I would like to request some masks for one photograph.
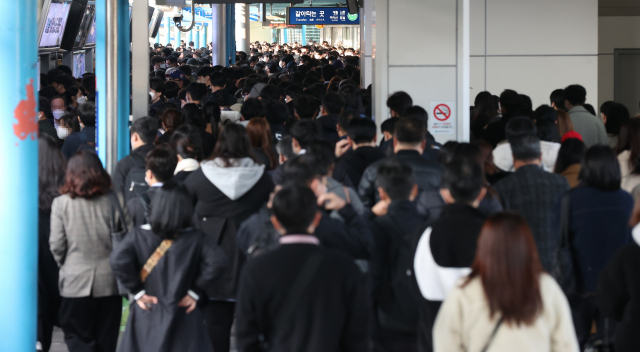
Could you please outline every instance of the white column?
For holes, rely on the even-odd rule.
[[[149,23],[147,1],[135,0],[132,6],[132,68],[132,115],[134,120],[148,115],[149,72],[149,35],[148,31]]]
[[[248,54],[250,45],[250,17],[249,4],[235,4],[235,24],[236,46],[236,51],[242,51]]]

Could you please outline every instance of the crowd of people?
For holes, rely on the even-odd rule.
[[[549,104],[534,109],[528,96],[507,89],[498,96],[482,91],[471,109],[472,142],[439,144],[427,130],[429,114],[402,91],[387,97],[390,116],[378,128],[371,115],[371,87],[361,88],[358,58],[351,49],[254,43],[250,53],[238,53],[236,63],[227,67],[207,65],[205,49],[158,47],[151,50],[149,116],[135,118],[130,127],[131,151],[109,176],[95,153],[95,77],[87,75],[77,82],[63,66],[43,76],[40,101],[39,284],[38,337],[40,350],[49,351],[53,325],[61,326],[69,351],[117,351],[123,296],[130,302],[130,313],[119,343],[119,351],[230,351],[233,330],[237,351],[514,351],[580,351],[597,346],[614,346],[616,351],[634,351],[640,341],[635,333],[640,282],[640,119],[616,102],[603,103],[598,116],[586,103],[586,90],[577,84],[552,92]]]

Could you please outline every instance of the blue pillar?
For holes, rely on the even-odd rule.
[[[167,17],[164,18],[165,23],[166,37],[166,41],[165,45],[171,42],[171,23],[169,18]]]
[[[288,35],[289,29],[285,28],[284,30],[283,28],[283,44],[284,44],[288,43]]]
[[[117,118],[118,134],[117,138],[118,152],[117,159],[119,160],[129,154],[130,146],[130,136],[128,127],[130,106],[130,28],[128,14],[129,0],[96,0],[96,31],[97,35],[96,44],[96,124],[97,128],[96,135],[96,147],[98,155],[105,166],[107,152],[106,143],[107,135],[106,130],[107,118]],[[118,107],[117,116],[106,116],[107,104],[107,98],[112,98],[106,96],[107,87],[106,64],[106,1],[118,1],[117,26],[117,36],[118,40],[117,57],[118,66],[117,71],[118,96],[114,98],[118,100]]]
[[[200,48],[200,33],[203,31],[201,30],[202,31],[197,31],[195,32],[194,41],[194,45],[196,49]],[[204,29],[204,26],[201,27]]]
[[[37,294],[38,208],[38,173],[37,110],[38,38],[37,0],[7,1],[3,8],[7,17],[0,22],[0,46],[14,57],[6,63],[5,74],[6,84],[0,85],[0,108],[3,124],[0,130],[0,159],[4,165],[9,165],[15,170],[4,174],[0,183],[0,221],[3,233],[0,237],[0,302],[3,302],[2,314],[0,314],[0,333],[1,349],[8,351],[34,351],[36,342]]]
[[[208,25],[208,23],[203,23],[204,29],[200,31],[200,37],[201,47],[207,47],[207,42],[208,44],[207,38],[207,34],[209,30]]]
[[[271,41],[272,43],[276,42],[277,37],[277,33],[278,29],[273,29],[271,30],[272,32],[272,37]]]
[[[193,29],[188,32],[187,31],[187,36],[186,43],[188,47],[189,43],[189,42],[193,41]]]
[[[225,66],[235,63],[236,50],[235,31],[235,4],[226,4],[226,26],[225,30],[226,34],[226,39],[225,41],[226,45],[226,49]]]
[[[306,25],[302,25],[301,28],[301,41],[300,45],[305,46],[306,46]]]
[[[159,30],[155,38],[155,43],[160,43],[160,30]]]
[[[176,36],[175,35],[176,47],[175,45],[174,50],[178,47],[180,46],[181,42],[181,33],[182,33],[177,27],[175,28]]]

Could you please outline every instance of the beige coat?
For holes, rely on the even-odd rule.
[[[566,298],[560,288],[552,277],[547,274],[542,274],[540,278],[540,286],[544,308],[541,314],[531,326],[513,326],[503,323],[499,329],[488,351],[493,352],[507,351],[530,352],[546,351],[553,352],[578,352],[579,348],[575,333],[570,309]],[[476,278],[463,288],[459,286],[452,290],[441,307],[437,316],[433,331],[434,347],[434,352],[479,352],[487,342],[500,317],[497,313],[493,319],[489,319],[489,308],[480,279]]]
[[[49,242],[51,251],[60,268],[59,279],[60,296],[70,298],[93,296],[98,297],[118,295],[116,280],[109,265],[109,257],[112,251],[111,226],[111,204],[109,195],[105,195],[92,199],[77,198],[73,199],[66,194],[53,199],[51,218],[51,229]],[[116,224],[120,221],[116,211]],[[126,212],[126,206],[122,210]]]

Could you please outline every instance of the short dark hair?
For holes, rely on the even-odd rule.
[[[541,154],[540,141],[539,137],[535,135],[523,135],[514,138],[508,139],[510,144],[513,156],[516,160],[527,161],[539,159]]]
[[[171,55],[166,58],[166,61],[169,61],[171,63],[176,63],[178,62],[178,58],[175,56],[174,56]]]
[[[315,140],[319,140],[323,138],[321,126],[314,120],[305,119],[297,121],[291,128],[290,131],[291,136],[297,140],[301,148],[306,148],[310,142]]]
[[[132,123],[131,128],[131,134],[136,133],[140,136],[141,139],[144,144],[152,144],[156,140],[159,127],[158,124],[158,120],[152,117],[142,117],[137,119]]]
[[[166,146],[157,146],[150,151],[149,151],[145,158],[145,168],[151,171],[156,179],[160,182],[165,182],[169,180],[173,177],[178,161],[177,155],[173,150]]]
[[[507,138],[510,142],[511,139],[526,135],[537,135],[537,128],[534,122],[530,119],[526,117],[519,116],[511,119],[506,125],[505,132]]]
[[[274,125],[284,125],[289,117],[289,109],[285,103],[274,101],[265,101],[265,111],[264,116],[269,124]]]
[[[442,188],[447,189],[456,202],[462,202],[467,203],[472,202],[477,198],[481,191],[484,184],[482,167],[477,159],[464,157],[460,158],[454,157],[450,162],[445,165],[442,176]]]
[[[285,96],[289,96],[290,98],[295,99],[300,95],[303,93],[303,89],[300,85],[296,84],[292,84],[285,88]]]
[[[579,139],[575,138],[569,138],[563,142],[559,150],[554,169],[554,173],[560,174],[566,170],[570,166],[576,164],[580,164],[583,158],[586,151],[586,147],[584,143]]]
[[[322,67],[321,71],[323,80],[326,81],[330,81],[336,74],[336,70],[335,66],[327,64]]]
[[[401,117],[414,117],[418,118],[424,122],[425,126],[428,125],[428,113],[425,109],[420,106],[415,105],[410,107],[405,111],[405,114]]]
[[[260,118],[264,118],[265,112],[264,104],[261,99],[253,98],[248,98],[242,105],[240,112],[246,121],[256,117]]]
[[[345,106],[345,100],[343,95],[339,93],[331,92],[323,97],[322,101],[322,105],[326,111],[330,114],[340,114],[343,110]]]
[[[505,111],[502,113],[515,114],[519,110],[521,106],[522,100],[520,96],[516,91],[507,89],[502,92],[500,96],[500,105]]]
[[[394,157],[391,157],[383,162],[377,169],[377,185],[384,190],[392,201],[407,200],[409,199],[413,188],[416,183],[416,179],[411,166],[398,160]]]
[[[381,125],[381,132],[387,132],[393,134],[395,130],[395,126],[396,122],[400,119],[397,117],[393,117],[384,121]]]
[[[621,174],[618,160],[612,149],[607,146],[601,145],[595,145],[587,150],[584,157],[579,175],[579,179],[584,182],[589,186],[604,191],[615,191],[620,189],[621,181]]]
[[[205,84],[201,83],[191,83],[186,87],[186,91],[194,101],[200,101],[204,98],[208,91],[207,87]]]
[[[73,82],[72,77],[66,74],[59,74],[55,76],[54,75],[52,82],[59,84],[61,84],[65,89],[65,90],[73,85]]]
[[[566,111],[565,102],[565,98],[564,89],[556,89],[551,93],[550,98],[550,102],[554,104],[559,109]]]
[[[406,111],[409,107],[413,106],[413,101],[409,94],[403,91],[399,91],[394,93],[388,97],[386,104],[389,109],[396,112],[400,116],[405,116]]]
[[[411,117],[406,117],[398,120],[395,125],[394,132],[394,136],[398,141],[402,143],[415,144],[421,143],[425,139],[426,131],[426,127],[424,123],[419,118]]]
[[[203,66],[205,67],[201,67],[197,72],[197,77],[205,77],[209,78],[212,73],[214,72],[212,67],[208,66]]]
[[[172,99],[178,96],[178,92],[180,91],[180,87],[177,82],[171,81],[167,81],[163,84],[165,89],[164,96],[168,99]]]
[[[277,142],[276,147],[277,152],[282,155],[288,160],[296,156],[296,155],[293,150],[292,145],[292,140],[291,136],[287,135],[285,135]]]
[[[86,150],[80,150],[68,161],[64,182],[60,190],[60,194],[66,194],[73,199],[77,197],[91,199],[109,193],[111,186],[111,179],[108,173],[104,169],[100,160],[94,152]]]
[[[281,90],[276,86],[271,84],[267,84],[269,85],[264,86],[259,95],[260,98],[265,101],[279,101],[281,96]]]
[[[284,182],[300,182],[308,185],[315,179],[324,176],[321,169],[317,166],[315,157],[304,154],[293,157],[284,164]]]
[[[174,239],[179,236],[180,231],[192,226],[192,220],[195,209],[191,198],[185,186],[172,180],[163,184],[163,186],[157,191],[152,200],[150,208],[149,223],[153,232],[164,239]]]
[[[334,147],[331,143],[324,140],[317,140],[310,142],[306,149],[306,154],[312,156],[315,160],[315,164],[322,176],[328,176],[330,172],[335,164],[335,151]]]
[[[189,103],[184,105],[181,111],[183,116],[184,124],[192,125],[204,131],[206,125],[202,111],[197,105],[193,103]]]
[[[90,127],[95,126],[96,121],[95,114],[95,106],[93,102],[87,102],[78,106],[76,113],[80,119],[82,123],[85,127]]]
[[[587,94],[586,90],[583,86],[579,85],[570,85],[564,89],[565,99],[570,103],[575,106],[583,105],[585,103]]]
[[[631,117],[628,109],[622,104],[618,103],[614,103],[608,110],[606,114],[607,118],[605,125],[606,130],[608,134],[619,135],[622,124],[628,121]]]
[[[149,88],[154,90],[155,91],[160,93],[164,93],[165,91],[165,82],[158,78],[151,78],[149,81]]]
[[[300,119],[312,119],[316,117],[318,110],[318,100],[312,96],[306,94],[302,94],[296,98],[293,102],[293,106],[295,111],[298,115]]]
[[[227,78],[226,75],[221,72],[212,72],[209,77],[210,77],[210,83],[212,87],[225,87],[227,82]]]
[[[279,191],[275,194],[272,205],[273,214],[285,230],[287,234],[307,234],[307,230],[314,220],[318,211],[316,199],[315,195],[309,187],[298,183],[288,183]]]
[[[374,140],[376,136],[377,128],[375,122],[368,118],[354,118],[349,121],[346,132],[351,139],[356,144],[366,143],[370,143]]]

